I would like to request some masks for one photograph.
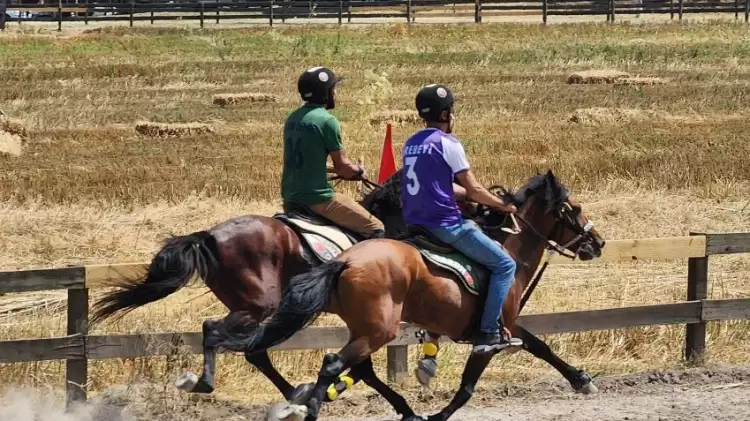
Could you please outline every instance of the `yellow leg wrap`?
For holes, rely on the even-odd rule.
[[[354,382],[354,381],[351,377],[347,376],[341,376],[340,378],[345,384],[346,382],[346,388],[345,390],[350,388],[353,386]]]
[[[425,356],[430,357],[435,357],[438,353],[439,349],[437,345],[433,343],[425,342],[423,345],[423,352]]]
[[[327,395],[330,400],[333,401],[342,393],[353,386],[354,381],[351,377],[347,376],[339,376],[339,382],[330,385],[327,391]]]

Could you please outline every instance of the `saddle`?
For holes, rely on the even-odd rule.
[[[345,250],[357,243],[362,241],[366,238],[360,234],[340,226],[328,219],[315,213],[306,206],[298,203],[285,203],[283,212],[274,214],[273,218],[283,222],[299,235],[302,240],[303,246],[312,251],[321,263],[332,259]]]
[[[405,233],[399,238],[402,241],[440,253],[449,253],[457,251],[454,247],[442,241],[425,229],[423,227],[407,224]]]
[[[407,225],[405,233],[398,239],[416,248],[420,253],[426,263],[431,263],[454,274],[459,282],[473,295],[482,296],[486,293],[487,284],[489,277],[489,269],[463,254],[452,246],[442,241],[420,226]]]

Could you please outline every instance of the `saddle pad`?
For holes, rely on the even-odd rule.
[[[440,253],[409,243],[416,247],[424,258],[430,262],[438,266],[451,272],[456,275],[468,292],[477,296],[485,294],[489,274],[489,270],[458,252],[444,253]]]
[[[352,241],[340,230],[336,226],[325,225],[327,226],[313,224],[300,219],[290,217],[288,220],[304,231],[318,235],[333,243],[343,251],[349,248],[353,245]]]

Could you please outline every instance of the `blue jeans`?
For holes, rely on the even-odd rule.
[[[493,240],[486,235],[472,222],[464,220],[460,223],[452,226],[435,228],[423,227],[440,240],[452,246],[470,258],[487,267],[491,272],[488,294],[480,326],[480,330],[485,333],[494,333],[499,332],[502,307],[513,282],[517,263]]]

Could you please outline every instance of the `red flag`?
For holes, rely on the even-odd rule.
[[[388,123],[383,147],[381,155],[381,161],[378,176],[378,183],[382,184],[397,171],[396,166],[392,143],[392,127],[390,123]]]

